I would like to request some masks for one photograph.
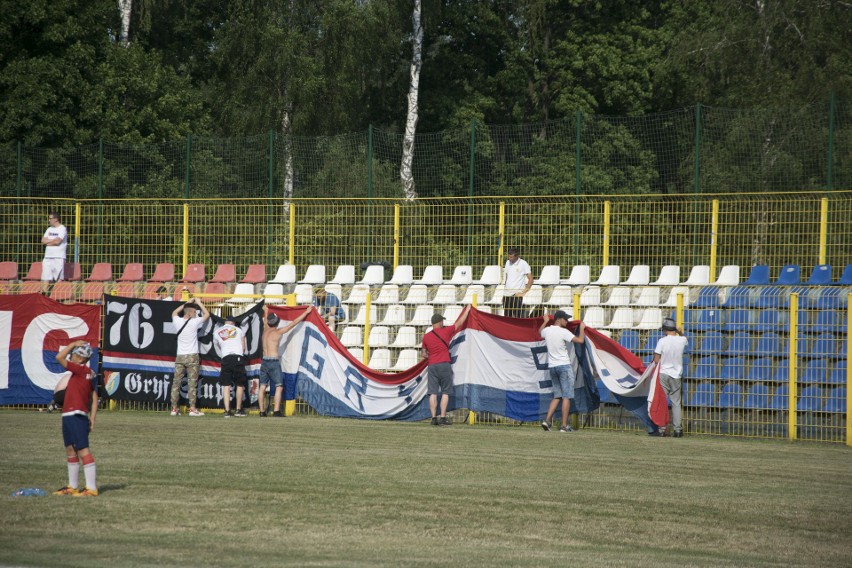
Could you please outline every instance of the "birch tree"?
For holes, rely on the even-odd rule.
[[[415,0],[412,18],[413,27],[412,44],[413,50],[410,71],[410,84],[408,96],[408,108],[403,146],[400,174],[406,199],[412,200],[417,197],[416,189],[412,169],[416,128],[418,120],[418,99],[420,72],[422,65],[422,54],[423,32],[421,20],[421,0]]]
[[[121,29],[119,38],[122,45],[126,48],[129,44],[129,32],[132,7],[132,0],[118,0],[118,5],[121,18]]]

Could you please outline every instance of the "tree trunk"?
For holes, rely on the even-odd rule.
[[[121,17],[121,29],[119,38],[122,45],[126,48],[129,44],[129,33],[132,5],[132,0],[118,0],[118,4]]]
[[[419,78],[422,65],[422,53],[423,31],[421,20],[421,0],[415,0],[412,18],[413,26],[413,32],[412,40],[413,50],[410,75],[410,85],[408,97],[408,108],[400,173],[406,199],[411,200],[415,199],[417,195],[412,169],[415,136],[418,119],[418,104]]]
[[[281,124],[283,135],[285,155],[284,201],[284,209],[285,213],[289,213],[290,200],[293,198],[294,184],[293,157],[292,152],[292,139],[291,116],[292,105],[288,105],[283,111],[281,119]]]

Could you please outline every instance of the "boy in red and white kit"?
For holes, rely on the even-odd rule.
[[[89,449],[88,434],[94,427],[97,410],[98,396],[95,387],[93,371],[86,365],[92,354],[92,347],[86,342],[81,340],[73,342],[58,353],[56,359],[71,375],[67,382],[62,410],[62,427],[67,460],[69,484],[53,493],[57,495],[87,496],[98,496],[95,461]],[[81,492],[78,487],[79,470],[81,460],[83,465],[86,487]]]

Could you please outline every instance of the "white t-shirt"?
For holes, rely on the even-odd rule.
[[[175,327],[175,332],[181,331],[177,337],[177,355],[189,355],[198,354],[199,350],[198,339],[198,329],[205,323],[203,318],[199,317],[193,317],[187,320],[181,317],[174,316],[172,322]]]
[[[681,378],[683,371],[683,354],[688,342],[686,336],[672,335],[666,335],[658,340],[655,350],[656,354],[660,355],[660,373],[675,378]]]
[[[44,258],[55,258],[66,259],[67,240],[67,231],[65,226],[60,224],[57,227],[49,226],[44,234],[44,238],[54,239],[59,237],[61,241],[59,245],[55,245],[46,246]]]
[[[230,324],[226,324],[214,331],[214,342],[218,348],[221,357],[223,358],[228,355],[243,355],[243,346],[242,341],[244,334],[240,328]]]
[[[548,366],[553,367],[570,364],[572,365],[576,356],[572,341],[575,335],[566,329],[555,325],[551,325],[544,329],[541,334],[545,341],[548,355]]]
[[[531,274],[531,269],[527,262],[520,258],[512,265],[507,259],[504,270],[504,279],[506,291],[506,295],[509,295],[524,291],[527,287],[527,275]]]

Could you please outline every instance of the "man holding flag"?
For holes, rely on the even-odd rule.
[[[688,340],[678,328],[672,319],[666,317],[662,326],[665,335],[658,340],[654,353],[654,361],[659,367],[659,380],[663,390],[670,400],[672,408],[673,437],[682,437],[682,417],[681,406],[682,390],[683,356]]]

